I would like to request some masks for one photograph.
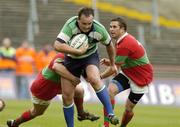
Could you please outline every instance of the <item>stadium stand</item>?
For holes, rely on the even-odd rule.
[[[149,22],[144,22],[137,19],[133,19],[126,17],[129,25],[127,30],[136,37],[138,36],[137,29],[137,25],[143,25],[145,29],[145,35],[146,47],[148,50],[148,54],[150,55],[150,59],[155,66],[155,76],[169,76],[170,73],[174,77],[180,77],[180,65],[179,67],[180,59],[180,54],[179,50],[180,42],[180,35],[179,37],[180,30],[172,28],[160,27],[161,35],[160,39],[153,38],[150,34],[151,30],[151,26]],[[53,43],[60,29],[64,23],[67,19],[75,14],[78,9],[82,6],[68,1],[69,0],[49,0],[48,5],[42,4],[42,1],[37,1],[38,5],[38,14],[39,18],[40,32],[35,38],[34,44],[36,48],[38,48],[45,43],[50,42],[48,43]],[[13,46],[18,46],[22,39],[26,38],[27,25],[27,21],[29,16],[29,1],[20,0],[16,1],[12,0],[0,0],[0,38],[6,37],[6,36],[10,37],[13,41]],[[104,12],[102,8],[99,11],[100,20],[108,29],[110,19],[118,16],[120,16],[111,12]],[[102,49],[102,53],[105,51]],[[103,56],[106,54],[100,54]]]
[[[16,1],[11,0],[7,1],[5,0],[1,0],[0,3],[0,36],[1,40],[3,37],[7,37],[11,38],[14,43],[13,42],[13,46],[15,44],[17,45],[23,39],[25,39],[26,35],[26,26],[28,18],[29,4],[28,2],[22,0]]]

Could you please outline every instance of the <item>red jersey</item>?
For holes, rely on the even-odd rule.
[[[53,64],[58,62],[59,63],[63,62],[64,58],[64,54],[60,53],[58,53],[49,64],[47,67],[46,67],[39,73],[34,81],[31,86],[31,90],[32,94],[40,99],[45,100],[50,100],[58,94],[62,93],[61,92],[61,88],[60,75],[55,72],[52,68]]]
[[[145,50],[141,44],[141,43],[136,40],[133,36],[127,33],[126,33],[117,41],[116,48],[116,64],[120,64],[123,72],[127,76],[134,82],[139,86],[145,86],[152,82],[153,76],[153,69],[151,64],[150,63]]]

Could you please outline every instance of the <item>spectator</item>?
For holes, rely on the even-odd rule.
[[[10,38],[4,38],[2,41],[2,47],[0,47],[0,71],[3,72],[1,71],[6,72],[10,72],[15,71],[16,66],[15,55],[16,49],[11,46],[11,42]]]
[[[36,64],[38,71],[41,71],[47,64],[48,66],[48,64],[56,54],[56,53],[53,49],[52,51],[52,46],[48,44],[45,44],[41,50],[37,53],[36,60]]]
[[[29,41],[24,40],[21,45],[16,51],[17,66],[16,71],[16,90],[18,98],[22,99],[29,98],[28,86],[30,81],[30,78],[33,76],[34,72],[35,58],[36,54],[35,50],[31,47],[30,46],[28,42]]]

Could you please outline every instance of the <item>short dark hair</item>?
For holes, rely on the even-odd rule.
[[[125,18],[119,17],[113,19],[110,21],[116,21],[120,24],[119,25],[121,29],[123,27],[126,32],[127,28],[127,24],[125,20],[123,19]]]
[[[78,13],[78,19],[83,15],[88,16],[92,15],[94,18],[94,10],[92,8],[86,7],[84,7],[80,9]]]

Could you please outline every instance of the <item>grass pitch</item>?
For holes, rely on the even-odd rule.
[[[135,116],[131,122],[130,122],[128,127],[180,127],[180,107],[160,106],[147,106],[137,105],[137,106],[134,111],[135,111]],[[37,118],[30,121],[21,125],[21,127],[66,127],[64,117],[63,115],[62,104],[61,102],[53,101],[43,116],[37,117]],[[5,109],[1,112],[0,113],[0,127],[7,127],[6,123],[7,119],[14,119],[27,109],[29,109],[32,105],[30,100],[26,101],[12,100],[4,100],[6,101],[6,105]],[[77,114],[75,111],[75,127],[102,127],[103,119],[102,112],[102,108],[101,104],[91,103],[85,103],[85,104],[84,108],[90,112],[98,114],[101,116],[101,119],[97,121],[93,122],[87,121],[79,122],[77,119]],[[122,112],[124,109],[124,105],[116,105],[115,110],[116,115],[120,116],[121,117],[122,116]],[[112,125],[111,125],[111,127],[116,127]]]

